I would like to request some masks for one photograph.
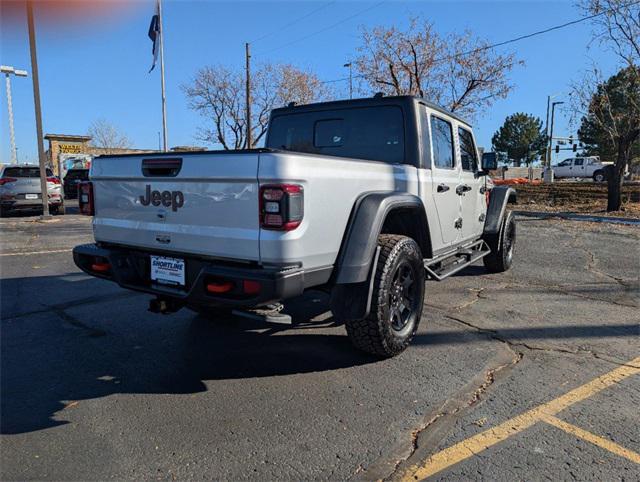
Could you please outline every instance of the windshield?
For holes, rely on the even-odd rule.
[[[373,107],[351,108],[279,115],[273,118],[270,125],[266,147],[301,152],[395,163],[404,163],[404,126],[402,110],[396,106],[379,106]]]

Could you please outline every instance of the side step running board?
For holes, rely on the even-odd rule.
[[[460,248],[454,251],[432,258],[424,260],[424,266],[428,276],[433,279],[440,281],[454,274],[489,254],[490,250],[483,239],[468,245]],[[451,260],[452,261],[443,265],[443,261]]]

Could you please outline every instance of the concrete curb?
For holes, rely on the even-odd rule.
[[[526,211],[513,211],[516,215],[528,217],[534,217],[543,219],[558,218],[578,221],[597,222],[617,224],[636,226],[640,226],[640,219],[636,218],[626,218],[606,216],[601,216],[584,214],[580,214],[568,212],[548,212]]]

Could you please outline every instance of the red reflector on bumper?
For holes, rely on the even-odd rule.
[[[230,291],[234,288],[234,283],[230,281],[222,281],[220,282],[210,282],[206,284],[206,288],[209,293],[213,293],[217,294],[222,293],[226,293]]]
[[[109,271],[111,267],[109,263],[96,262],[91,265],[91,269],[94,271],[99,272],[104,272]]]
[[[261,290],[261,283],[257,281],[249,280],[243,280],[243,292],[246,294],[258,294]]]

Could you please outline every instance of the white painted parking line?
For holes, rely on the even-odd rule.
[[[0,253],[0,257],[13,256],[21,256],[30,255],[47,254],[58,253],[69,252],[73,249],[72,248],[68,248],[66,249],[51,250],[35,251],[26,252],[4,253]]]

